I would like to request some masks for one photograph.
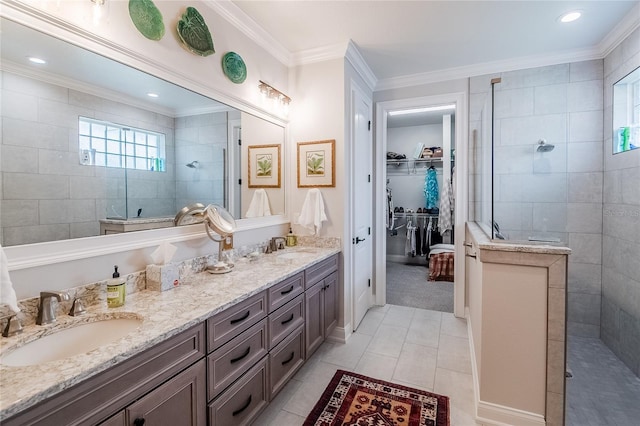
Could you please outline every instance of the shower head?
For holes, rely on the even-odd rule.
[[[551,151],[556,147],[552,144],[548,144],[545,139],[540,139],[538,142],[537,152],[547,152]]]
[[[194,169],[198,168],[199,162],[196,160],[195,160],[191,162],[187,164],[186,163],[186,167],[192,168]]]

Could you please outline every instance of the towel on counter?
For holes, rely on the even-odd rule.
[[[10,279],[8,268],[8,260],[1,245],[0,247],[0,303],[8,305],[10,309],[16,313],[20,312],[17,302],[17,297]]]
[[[247,218],[268,216],[271,215],[268,196],[264,189],[257,189],[254,193],[248,209],[246,215]]]
[[[305,198],[297,223],[302,226],[311,229],[315,235],[319,235],[322,227],[322,222],[327,221],[327,217],[325,211],[324,203],[321,192],[316,188],[314,188],[309,190]]]

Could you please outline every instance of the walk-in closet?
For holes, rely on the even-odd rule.
[[[386,300],[390,304],[453,312],[454,271],[453,223],[455,199],[455,170],[454,129],[455,111],[453,105],[417,110],[392,111],[387,118],[387,134],[386,173],[387,177]]]

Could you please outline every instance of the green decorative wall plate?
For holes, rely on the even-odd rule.
[[[147,38],[153,40],[159,40],[164,36],[165,28],[162,15],[158,8],[155,5],[152,0],[129,0],[128,9],[132,21],[141,34]]]
[[[194,7],[188,7],[177,24],[178,36],[189,51],[201,56],[207,56],[215,53],[213,41],[208,28],[201,14]]]
[[[234,83],[239,84],[244,82],[247,76],[246,66],[241,56],[234,52],[227,52],[223,57],[222,62],[222,66],[224,74]]]

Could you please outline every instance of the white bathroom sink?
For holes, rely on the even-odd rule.
[[[62,359],[88,352],[115,341],[127,335],[138,328],[142,323],[142,318],[138,317],[130,318],[121,318],[117,317],[91,322],[83,322],[73,326],[65,328],[48,335],[38,338],[19,347],[14,350],[10,350],[0,358],[0,363],[6,366],[29,366]]]

